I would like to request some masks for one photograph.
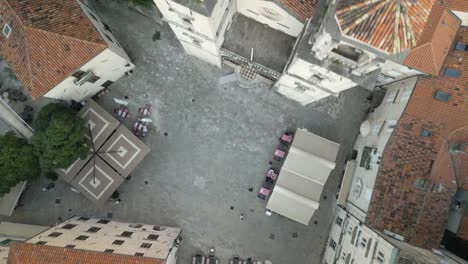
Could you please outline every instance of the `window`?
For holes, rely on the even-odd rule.
[[[200,41],[195,39],[193,39],[192,42],[195,46],[200,47],[202,46]]]
[[[372,239],[371,237],[367,243],[367,245],[365,253],[365,254],[366,259],[369,255],[370,250],[372,243]]]
[[[93,75],[89,77],[87,81],[91,83],[95,83],[96,81],[100,79],[101,78],[97,76],[93,74]]]
[[[120,236],[127,237],[132,237],[130,236],[134,233],[132,232],[124,231],[126,232],[122,232]]]
[[[157,240],[159,236],[160,235],[150,234],[147,238],[147,239],[152,240]]]
[[[11,32],[11,27],[7,24],[5,24],[3,29],[3,33],[6,38],[8,38]]]
[[[387,128],[387,132],[392,132],[396,126],[397,124],[397,120],[386,120]]]
[[[332,238],[329,243],[329,245],[334,251],[336,247],[336,243]]]
[[[83,241],[87,239],[88,238],[90,237],[87,236],[81,235],[77,237],[76,240],[82,240]]]
[[[460,71],[458,69],[450,68],[447,67],[445,70],[444,75],[451,77],[452,77],[456,78],[460,76]]]
[[[339,217],[337,217],[335,222],[338,226],[342,226],[343,219]]]
[[[85,75],[86,73],[86,72],[80,70],[76,71],[76,72],[72,74],[72,76],[77,78],[78,79],[79,79]],[[81,217],[77,220],[86,221],[90,219],[85,217]]]
[[[466,149],[465,143],[459,142],[452,144],[450,148],[453,151],[465,152],[465,147]]]
[[[310,81],[315,82],[319,82],[319,83],[323,81],[324,79],[325,81],[325,77],[319,73],[316,73],[314,74],[308,78]]]
[[[456,50],[461,51],[465,51],[467,47],[463,42],[458,42],[455,47]]]
[[[353,229],[352,235],[352,239],[351,243],[354,245],[356,237],[357,231],[357,227],[356,225]]]
[[[102,219],[100,220],[96,223],[102,224],[106,224],[110,222],[111,221],[107,220]]]
[[[367,243],[367,239],[363,237],[362,237],[360,241],[360,245],[363,247],[366,247]]]
[[[105,88],[108,88],[111,84],[112,86],[113,82],[108,80],[104,82],[101,86]]]
[[[347,231],[348,234],[351,234],[353,230],[353,227],[352,226],[348,226]]]
[[[421,135],[425,137],[430,137],[432,134],[432,132],[428,130],[424,129],[422,129]]]
[[[450,94],[449,93],[438,90],[436,90],[433,96],[434,99],[441,101],[448,101],[450,96]]]
[[[114,240],[112,244],[117,245],[121,245],[126,241],[122,240]]]
[[[309,88],[305,86],[301,83],[295,82],[296,88],[295,86],[295,91],[302,93],[304,93],[309,90]]]
[[[67,224],[65,225],[61,228],[66,229],[72,229],[77,226],[73,224]]]
[[[188,18],[183,18],[182,20],[187,23],[192,24],[192,21]]]
[[[377,256],[376,258],[379,263],[384,263],[385,258],[384,254],[380,251],[378,251]]]
[[[112,253],[115,251],[112,249],[107,249],[103,252],[108,253]]]
[[[151,248],[152,244],[150,243],[142,243],[140,247],[143,248]]]
[[[39,241],[35,243],[38,245],[44,245],[48,242],[44,241]]]
[[[51,233],[47,236],[52,237],[58,237],[63,234],[59,232],[54,232],[52,233]]]
[[[144,254],[145,253],[137,252],[133,255],[136,256],[144,256]]]
[[[64,247],[66,248],[75,248],[75,245],[69,244]]]
[[[96,227],[92,227],[88,229],[87,232],[95,233],[99,231],[101,228]]]

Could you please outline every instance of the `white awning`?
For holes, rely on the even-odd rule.
[[[307,225],[316,210],[318,209],[321,195],[323,188],[331,172],[335,167],[335,161],[339,148],[339,144],[333,142],[313,134],[302,129],[297,129],[293,142],[283,165],[273,192],[266,207],[270,210]]]

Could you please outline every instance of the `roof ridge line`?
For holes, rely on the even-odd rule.
[[[23,22],[21,18],[19,17],[17,13],[10,4],[9,1],[5,1],[9,8],[17,19],[23,29],[25,35],[26,45],[25,43],[26,53],[27,63],[27,67],[29,71],[30,81],[30,86],[31,84],[30,90],[33,91],[34,89],[34,83],[31,76],[32,76],[32,71],[30,59],[30,52],[29,45],[28,34],[26,33],[27,27]]]
[[[29,26],[25,26],[26,28],[37,31],[54,35],[56,35],[68,38],[69,39],[73,39],[82,42],[89,43],[94,45],[103,46],[107,48],[109,47],[107,44],[103,44],[86,40],[75,37],[62,34],[46,30],[41,29],[34,27]],[[94,28],[94,25],[93,26]]]

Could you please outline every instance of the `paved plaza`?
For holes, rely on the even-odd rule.
[[[250,256],[260,260],[269,260],[276,264],[308,264],[320,263],[328,232],[333,220],[335,197],[345,160],[350,156],[353,141],[365,116],[367,91],[360,88],[350,89],[337,98],[329,98],[312,105],[304,107],[279,95],[264,85],[252,88],[242,88],[236,84],[218,85],[218,79],[232,71],[214,67],[186,55],[167,24],[158,24],[153,16],[145,16],[117,2],[100,0],[97,4],[98,13],[127,51],[136,65],[135,73],[110,86],[111,94],[97,101],[110,112],[117,106],[111,98],[127,96],[132,120],[137,116],[137,108],[149,103],[153,106],[151,117],[157,128],[144,141],[152,150],[126,182],[119,189],[122,202],[118,204],[110,202],[99,208],[81,195],[72,191],[66,183],[59,180],[55,189],[45,192],[41,190],[48,182],[44,178],[32,183],[23,197],[24,206],[17,209],[9,221],[47,225],[52,225],[73,215],[108,217],[119,220],[181,227],[183,236],[178,263],[190,263],[191,255],[200,250],[206,252],[214,246],[223,264],[233,255]],[[280,135],[286,130],[300,127],[341,144],[337,165],[324,189],[322,201],[309,226],[305,226],[275,214],[269,217],[265,215],[265,202],[257,198],[256,194],[264,178]],[[240,214],[245,214],[245,220],[240,220]]]

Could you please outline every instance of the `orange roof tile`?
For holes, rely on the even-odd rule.
[[[412,68],[434,75],[438,75],[440,71],[448,52],[451,47],[456,34],[461,24],[461,21],[449,11],[445,9],[441,9],[441,14],[437,14],[439,9],[435,8],[431,14],[431,17],[438,18],[434,23],[429,20],[428,23],[432,27],[427,26],[423,33],[423,36],[417,46],[412,49],[404,60],[404,64]]]
[[[451,202],[457,188],[468,188],[468,160],[466,155],[449,154],[450,142],[466,142],[468,135],[468,86],[468,53],[450,48],[442,66],[458,69],[462,74],[456,78],[443,75],[421,78],[418,82],[398,125],[385,149],[377,177],[368,212],[368,220],[370,225],[379,230],[388,230],[401,235],[411,244],[429,249],[438,247],[443,236]],[[468,27],[460,27],[455,37],[455,41],[468,43]],[[436,89],[450,94],[448,101],[439,101],[433,98]],[[430,130],[433,135],[426,137],[421,135],[422,129]],[[417,181],[425,181],[424,186],[418,186]],[[454,167],[450,167],[450,157],[454,162]],[[453,184],[458,181],[458,185]]]
[[[6,0],[0,2],[0,25],[8,24],[12,30],[8,39],[0,33],[0,54],[10,65],[19,80],[34,100],[45,94],[98,54],[107,48],[107,45],[75,0]]]
[[[9,251],[8,264],[87,264],[165,264],[165,260],[136,256],[130,256],[99,252],[81,250],[40,245],[34,244],[13,242]]]
[[[286,6],[298,16],[302,18],[303,22],[308,20],[308,19],[312,18],[316,11],[316,9],[318,5],[318,0],[281,0],[282,3]]]
[[[357,39],[377,48],[392,54],[397,54],[416,46],[435,0],[420,0],[416,1],[412,0],[338,0],[337,4],[336,13],[337,18],[343,32],[349,36]]]

